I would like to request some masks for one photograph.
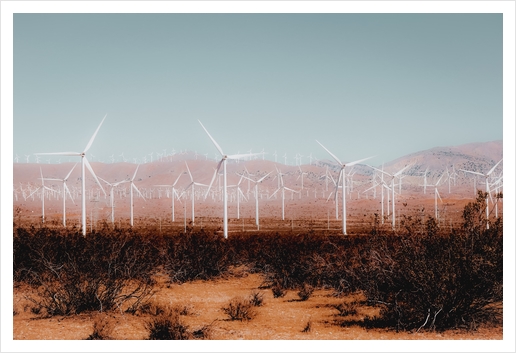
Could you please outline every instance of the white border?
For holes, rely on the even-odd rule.
[[[346,1],[273,1],[192,1],[154,1],[150,2],[132,1],[110,1],[106,2],[84,1],[77,2],[39,1],[1,1],[1,133],[2,150],[1,169],[2,194],[1,201],[2,300],[1,335],[1,351],[79,352],[90,351],[136,352],[141,351],[203,351],[222,352],[279,350],[297,352],[324,351],[374,351],[397,352],[432,351],[455,351],[470,352],[503,351],[512,352],[516,351],[514,339],[514,271],[514,240],[515,234],[514,219],[505,218],[504,263],[504,314],[504,341],[245,341],[241,342],[229,341],[154,342],[148,341],[83,341],[79,342],[71,341],[12,341],[12,236],[12,189],[13,83],[12,69],[13,65],[13,13],[167,13],[333,13],[337,12],[360,13],[504,13],[504,79],[503,86],[504,108],[504,175],[509,182],[504,185],[505,190],[504,207],[507,215],[514,214],[514,174],[515,92],[515,1],[443,1],[437,2],[421,1],[366,1],[362,2]]]

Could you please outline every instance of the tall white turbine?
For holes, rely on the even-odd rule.
[[[488,200],[490,195],[489,180],[488,180],[490,176],[499,164],[502,162],[503,158],[485,174],[483,174],[478,172],[460,169],[461,171],[470,173],[482,176],[485,178],[486,189],[486,193],[488,194],[486,198],[486,229],[489,229],[489,205]]]
[[[348,163],[343,163],[332,153],[318,141],[316,140],[317,143],[330,154],[339,165],[341,169],[340,170],[339,175],[337,181],[336,193],[338,193],[338,188],[339,180],[342,180],[342,212],[343,230],[343,234],[347,236],[346,202],[346,178],[344,172],[346,166],[351,166],[357,164],[374,157],[374,156],[369,157],[359,160]],[[337,197],[337,195],[334,196]]]
[[[78,163],[76,163],[69,172],[64,179],[50,178],[45,178],[45,180],[50,181],[61,181],[63,184],[63,226],[66,227],[66,193],[68,193],[73,202],[73,198],[71,193],[66,183],[77,164]]]
[[[256,181],[249,178],[243,175],[242,176],[247,179],[255,183],[255,221],[258,231],[259,229],[259,208],[258,203],[259,205],[258,198],[258,184],[262,183],[263,181],[271,172],[269,172],[264,176],[257,180]]]
[[[105,194],[105,192],[100,182],[96,176],[93,170],[86,157],[86,153],[91,146],[100,128],[104,121],[108,114],[106,114],[93,135],[90,139],[85,149],[81,152],[68,152],[46,153],[35,153],[35,155],[51,155],[74,156],[81,157],[81,172],[82,194],[81,196],[82,200],[81,206],[82,210],[81,222],[82,224],[82,232],[85,237],[86,233],[86,195],[85,172],[85,167],[89,170],[92,175],[97,183]]]
[[[234,159],[236,160],[257,155],[262,153],[237,154],[233,155],[226,155],[218,144],[209,133],[200,121],[199,122],[206,133],[213,143],[220,154],[221,154],[222,158],[219,162],[216,170],[211,181],[205,196],[205,198],[208,194],[212,184],[221,166],[223,167],[223,223],[224,237],[227,239],[228,235],[227,202],[227,180],[226,163],[227,159]]]
[[[133,189],[135,189],[144,200],[145,201],[146,201],[145,198],[138,188],[136,186],[134,183],[134,180],[136,176],[137,172],[139,168],[139,165],[138,165],[132,178],[132,179],[129,180],[131,185],[130,188],[130,224],[132,228],[134,223],[133,220],[133,209],[134,205],[133,200]]]

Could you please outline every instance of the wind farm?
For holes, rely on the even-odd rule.
[[[144,226],[161,222],[162,227],[184,228],[184,216],[176,212],[175,202],[179,201],[188,212],[187,222],[194,227],[206,227],[217,229],[222,225],[222,233],[226,238],[233,231],[242,231],[242,226],[235,221],[244,218],[244,230],[259,231],[260,219],[272,229],[292,229],[292,225],[302,230],[308,221],[322,229],[337,231],[341,222],[340,231],[345,236],[350,225],[352,233],[360,233],[370,223],[374,213],[379,214],[396,230],[396,220],[421,212],[437,219],[438,208],[450,214],[441,226],[451,228],[461,222],[457,214],[465,204],[477,196],[470,191],[477,185],[490,194],[485,217],[494,216],[495,195],[503,190],[501,142],[489,143],[496,148],[491,164],[485,162],[486,156],[473,153],[461,162],[452,156],[438,165],[411,155],[380,166],[370,166],[366,164],[369,158],[343,163],[318,141],[314,140],[314,150],[318,145],[328,152],[330,159],[322,159],[300,166],[294,161],[289,165],[262,158],[263,153],[222,155],[223,159],[216,161],[196,158],[194,153],[171,153],[153,161],[137,165],[126,162],[84,162],[92,177],[82,179],[73,162],[49,164],[14,162],[15,179],[13,185],[13,193],[20,196],[13,206],[20,209],[18,216],[36,225],[43,220],[34,215],[34,207],[40,207],[42,197],[46,199],[47,207],[45,219],[54,225],[59,217],[64,223],[68,212],[68,226],[80,226],[82,230],[91,229],[91,220],[87,211],[93,199],[101,201],[96,207],[112,225],[135,225]],[[47,185],[44,194],[40,178],[44,172]],[[448,169],[461,173],[452,180]],[[109,192],[105,193],[100,181],[110,186]],[[66,198],[72,201],[83,200],[79,203],[66,204]],[[472,165],[476,166],[474,171],[463,169]],[[496,193],[488,186],[496,183]],[[358,170],[349,171],[353,165],[359,166]],[[54,205],[58,202],[62,203],[61,209]],[[351,212],[345,211],[349,204]],[[402,185],[400,175],[405,179]]]

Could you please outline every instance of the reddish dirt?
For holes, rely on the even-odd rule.
[[[201,329],[204,325],[210,325],[210,339],[215,340],[503,340],[503,331],[501,327],[491,328],[480,328],[476,331],[469,332],[457,330],[442,332],[398,333],[386,330],[368,330],[357,326],[341,327],[338,323],[346,319],[337,315],[338,311],[332,306],[353,299],[349,297],[338,297],[328,290],[316,290],[308,300],[301,301],[296,291],[289,291],[284,298],[274,298],[270,289],[260,289],[263,279],[259,274],[249,274],[244,271],[235,271],[224,278],[211,281],[196,281],[180,285],[168,283],[164,277],[158,277],[158,291],[152,301],[161,305],[175,305],[182,308],[187,307],[188,314],[180,317],[191,330]],[[13,335],[14,340],[83,340],[93,332],[93,322],[97,316],[108,317],[109,326],[112,327],[112,338],[118,340],[144,340],[149,336],[144,324],[153,317],[149,315],[135,315],[118,312],[84,314],[67,317],[42,318],[31,311],[31,304],[25,296],[31,296],[31,291],[25,286],[14,288],[14,309],[17,313],[13,317],[14,330]],[[262,292],[264,297],[264,304],[256,308],[256,316],[249,321],[231,321],[222,309],[234,297],[249,297],[253,291]],[[374,315],[374,310],[366,307],[360,307],[356,318]],[[309,321],[312,329],[308,332],[302,332]]]

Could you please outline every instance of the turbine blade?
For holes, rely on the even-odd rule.
[[[443,201],[437,189],[437,187],[435,190],[437,195],[441,202],[443,202]]]
[[[81,156],[81,153],[75,152],[57,152],[53,153],[34,153],[34,155],[53,155],[70,156]]]
[[[107,116],[107,114],[106,114],[97,128],[95,132],[91,138],[90,139],[83,153],[86,153],[88,151],[92,144],[100,128],[104,121]]]
[[[41,188],[43,187],[41,186],[35,189],[35,190],[31,192],[27,198],[31,197],[31,196]]]
[[[491,203],[494,204],[493,198],[491,192],[488,193],[491,200]]]
[[[227,158],[230,159],[241,159],[247,157],[249,157],[262,154],[263,153],[253,153],[249,154],[240,154],[228,155]]]
[[[337,163],[342,166],[343,164],[336,156],[325,147],[318,141],[316,140],[317,143],[322,147],[334,158]]]
[[[370,165],[367,165],[371,168],[380,172],[389,176],[393,176],[392,175],[385,171],[377,168]]]
[[[398,176],[399,175],[405,170],[412,165],[410,165],[410,164],[406,166],[394,174],[394,176]]]
[[[237,190],[238,188],[238,191],[243,198],[244,198],[246,202],[248,201],[246,197],[240,188],[238,186]]]
[[[109,185],[113,186],[113,184],[112,184],[100,177],[97,178],[108,184]]]
[[[462,169],[458,169],[461,171],[470,173],[482,176],[486,176],[484,174],[473,171],[464,170]]]
[[[273,197],[280,189],[279,187],[275,192],[268,197],[269,199]]]
[[[352,165],[358,164],[364,161],[375,157],[376,156],[371,156],[369,157],[355,161],[348,163],[346,163],[346,166],[354,166]]]
[[[84,155],[83,160],[84,158],[84,162],[87,168],[90,172],[96,181],[98,185],[99,185],[105,196],[106,196],[106,193],[97,177],[88,161],[86,157]]]
[[[337,199],[339,186],[339,182],[342,174],[343,169],[341,169],[340,173],[339,171],[339,176],[335,184],[334,201],[338,200]],[[344,190],[343,192],[345,192]]]
[[[113,185],[113,186],[117,186],[123,183],[128,182],[130,181],[128,180],[123,180],[114,184]]]
[[[131,180],[132,181],[134,181],[135,178],[140,165],[138,164],[134,174]]]
[[[488,176],[495,170],[498,165],[502,162],[503,158],[497,163],[496,164],[486,175],[487,176]]]
[[[66,184],[67,183],[62,184],[64,185],[65,193],[64,197],[66,197],[66,192],[68,192],[68,193],[70,197],[70,198],[74,203],[75,204],[73,197],[69,189]]]
[[[132,184],[131,182],[132,188],[133,186],[135,190],[139,193],[140,197],[141,197],[145,200],[143,201],[146,201],[145,197],[143,195],[140,191],[133,182]]]
[[[172,185],[173,186],[175,186],[183,173],[184,172],[181,172],[175,181]]]
[[[201,123],[199,119],[198,121],[209,137],[212,141],[219,152],[223,157],[224,155],[224,154],[221,148],[209,133],[202,123]]]
[[[237,175],[239,175],[244,178],[252,182],[256,183],[258,182],[250,178],[245,176],[246,175],[240,174],[237,173]]]
[[[191,182],[193,182],[193,177],[188,166],[187,162],[185,160],[185,162],[189,176],[190,176]]]
[[[270,172],[268,173],[257,181],[259,183],[261,183],[266,177],[272,173],[273,172]]]
[[[444,174],[442,174],[436,183],[435,186],[438,186]]]
[[[73,171],[77,164],[76,162],[75,164],[67,175],[64,179],[65,180],[67,180]]]
[[[218,173],[223,162],[223,160],[220,160],[214,173],[207,190],[205,194],[205,199],[206,199],[208,195],[212,185]]]

